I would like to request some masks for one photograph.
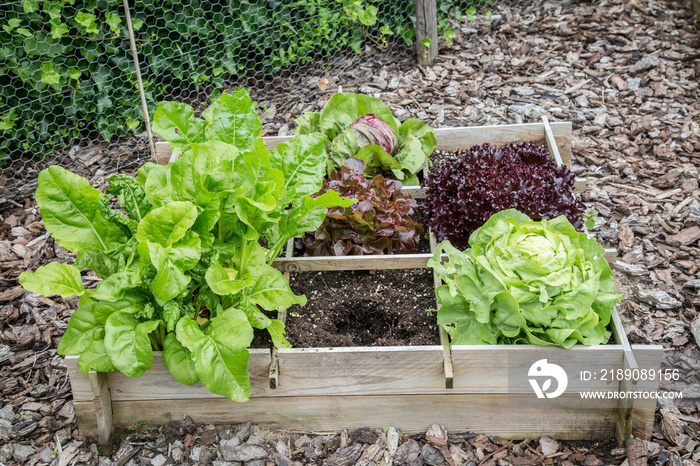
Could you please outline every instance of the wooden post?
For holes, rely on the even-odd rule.
[[[90,386],[93,394],[93,402],[95,410],[97,424],[98,438],[98,443],[105,453],[110,453],[113,430],[113,415],[112,410],[111,397],[108,386],[106,373],[98,372],[91,370],[89,373]]]
[[[416,40],[417,60],[419,64],[425,65],[429,65],[433,63],[438,54],[437,19],[437,0],[416,0]],[[426,48],[423,42],[424,38],[430,41],[430,46]]]
[[[128,0],[123,0],[123,4],[125,11],[125,17],[128,30],[132,54],[142,107],[146,128],[151,156],[157,164],[156,152],[153,138],[145,93],[139,65],[138,56],[133,28],[130,13]]]

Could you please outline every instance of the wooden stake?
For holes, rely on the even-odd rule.
[[[436,0],[416,0],[416,40],[417,60],[420,65],[431,65],[434,61],[438,54],[437,19],[437,9]],[[431,42],[427,49],[423,43],[423,39],[427,39]]]
[[[89,373],[90,386],[94,397],[93,402],[95,410],[97,424],[98,438],[98,443],[103,449],[105,453],[110,453],[113,430],[113,425],[111,397],[107,381],[107,377],[105,373],[92,370]]]
[[[150,122],[147,103],[141,75],[132,23],[130,15],[128,0],[123,0],[126,22],[128,30],[131,48],[135,70],[144,117],[148,137],[149,147],[152,159],[157,163],[156,153]]]

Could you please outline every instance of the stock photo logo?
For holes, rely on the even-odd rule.
[[[532,364],[528,372],[528,380],[538,398],[555,398],[561,395],[566,390],[568,383],[568,377],[563,368],[558,365],[552,363],[548,363],[546,359],[541,359]],[[556,380],[556,388],[552,390],[552,381]]]

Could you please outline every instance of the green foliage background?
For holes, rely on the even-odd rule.
[[[10,0],[0,6],[0,162],[27,156],[43,156],[80,138],[111,140],[114,136],[126,136],[141,132],[143,117],[121,0]],[[230,77],[259,72],[273,74],[291,65],[306,63],[318,54],[326,55],[348,47],[360,53],[363,40],[385,41],[390,36],[400,36],[409,45],[414,37],[415,0],[307,0],[297,1],[263,0],[236,1],[232,0],[137,0],[131,2],[131,13],[150,113],[154,110],[158,100],[184,89],[198,89],[207,84],[219,90]],[[455,6],[457,16],[467,11],[471,2],[448,0],[439,2],[439,11],[445,13]],[[451,36],[443,18],[441,25],[447,39]]]

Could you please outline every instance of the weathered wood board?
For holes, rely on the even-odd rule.
[[[460,127],[456,128],[439,128],[435,129],[437,141],[437,150],[450,151],[467,148],[474,145],[488,143],[492,145],[500,145],[515,141],[545,141],[545,126],[543,122],[506,125]],[[568,166],[571,161],[571,140],[572,122],[549,122],[551,130],[564,163]],[[168,142],[156,142],[156,151],[158,162],[164,164],[171,160],[172,150]],[[272,150],[281,143],[290,140],[293,136],[275,136],[264,138],[268,149]]]

